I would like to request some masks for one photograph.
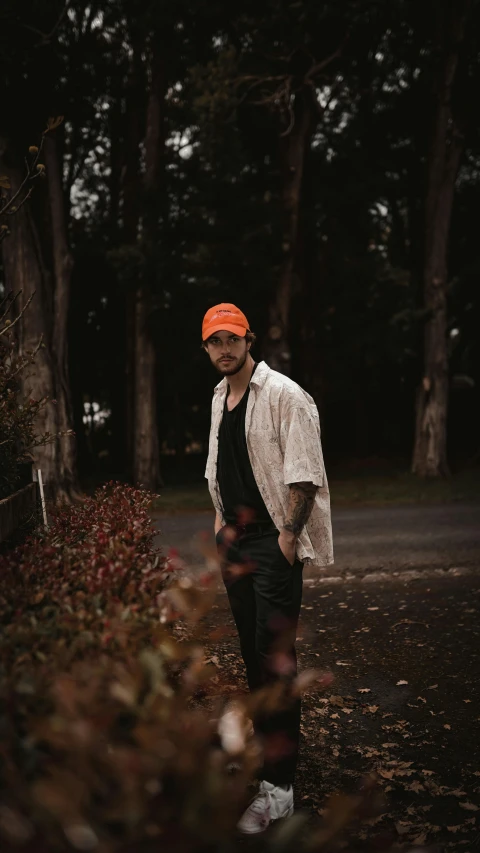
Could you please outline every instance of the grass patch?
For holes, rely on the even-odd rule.
[[[167,513],[192,512],[213,511],[212,503],[206,482],[204,484],[195,484],[184,486],[167,486],[159,490],[159,496],[155,501],[153,505],[154,512]]]
[[[480,470],[474,470],[460,472],[447,479],[426,481],[421,480],[409,473],[397,472],[375,476],[370,475],[338,477],[333,477],[330,483],[332,507],[369,506],[464,502],[480,502]],[[154,505],[154,512],[171,513],[212,511],[212,504],[206,483],[185,486],[167,486],[160,490],[160,495]]]
[[[480,470],[460,472],[447,479],[423,480],[410,473],[398,472],[387,475],[339,478],[333,479],[330,485],[332,504],[336,506],[406,504],[425,504],[461,502],[476,502],[480,500]]]

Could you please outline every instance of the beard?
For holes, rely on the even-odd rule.
[[[246,362],[248,354],[248,349],[241,357],[232,359],[231,361],[224,364],[217,362],[215,366],[219,373],[223,376],[231,376],[235,375],[242,370]]]

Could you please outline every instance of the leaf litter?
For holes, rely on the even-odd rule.
[[[415,643],[405,639],[406,631],[395,631],[396,656],[403,677],[391,680],[397,687],[412,685],[418,692],[416,702],[408,707],[404,699],[386,699],[377,689],[375,680],[369,687],[357,686],[370,677],[374,647],[378,640],[372,629],[374,620],[389,619],[382,608],[372,601],[372,627],[365,618],[365,610],[356,614],[353,599],[349,611],[349,635],[352,641],[345,644],[338,632],[337,622],[324,620],[321,654],[299,643],[300,666],[319,665],[318,660],[345,670],[334,677],[335,692],[330,695],[308,694],[304,699],[303,721],[304,747],[300,757],[298,799],[311,804],[317,814],[325,812],[322,805],[329,792],[344,789],[345,784],[355,785],[370,772],[375,773],[379,784],[389,798],[388,814],[371,820],[359,836],[367,839],[380,821],[384,827],[393,826],[401,843],[422,846],[437,842],[443,832],[444,847],[449,847],[448,836],[471,835],[472,843],[477,836],[476,815],[479,808],[471,799],[467,778],[480,777],[480,770],[462,768],[462,786],[457,771],[452,779],[448,758],[441,753],[450,748],[447,732],[452,730],[452,723],[440,721],[448,706],[443,705],[445,694],[439,690],[440,681],[418,681],[402,662],[406,647],[411,644],[409,655],[419,657],[416,647],[425,648],[421,655],[427,655],[430,643]],[[225,643],[221,653],[216,646],[211,652],[235,679],[242,678],[242,661],[227,659]],[[335,620],[340,618],[334,590],[320,607],[335,607]],[[457,701],[466,712],[473,703],[462,694]],[[315,619],[318,605],[302,617],[303,621]],[[412,618],[409,628],[413,633],[420,623]],[[450,676],[442,665],[442,677],[457,677],[455,672]],[[438,691],[434,697],[427,697],[426,691]],[[340,649],[345,655],[341,658],[334,654]],[[406,692],[398,691],[396,695],[406,697]],[[229,651],[234,643],[228,637]]]

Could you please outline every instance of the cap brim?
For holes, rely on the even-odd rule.
[[[223,331],[227,331],[232,333],[241,337],[245,337],[247,330],[243,327],[232,324],[227,323],[223,323],[223,324],[210,327],[204,332],[203,340],[206,341],[213,335],[218,332]]]

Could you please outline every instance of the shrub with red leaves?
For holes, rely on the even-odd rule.
[[[111,483],[80,506],[59,508],[52,519],[49,529],[0,559],[0,848],[1,852],[48,853],[55,851],[95,850],[101,853],[142,853],[156,849],[200,850],[206,842],[224,839],[233,828],[257,759],[256,747],[245,758],[243,771],[234,777],[228,774],[229,756],[219,748],[215,717],[192,706],[192,696],[213,674],[198,643],[175,643],[168,625],[179,611],[205,612],[214,595],[182,579],[167,598],[175,561],[165,561],[155,547],[156,532],[148,514],[151,494]]]
[[[148,493],[119,484],[108,484],[81,505],[62,507],[55,510],[48,529],[0,558],[0,662],[10,675],[33,664],[46,663],[54,656],[56,666],[67,666],[75,659],[85,659],[110,643],[113,650],[125,648],[129,635],[129,649],[145,640],[159,614],[158,596],[168,577],[167,563],[153,544],[157,531],[153,528],[148,511],[152,498]]]
[[[0,302],[0,499],[7,497],[26,484],[25,479],[25,470],[32,461],[32,452],[35,447],[48,442],[48,437],[36,435],[35,423],[40,412],[48,402],[44,399],[36,401],[20,389],[28,377],[28,368],[34,363],[36,351],[19,354],[13,329],[21,316],[16,307],[16,301],[19,294],[8,293]]]
[[[151,495],[132,488],[110,484],[80,506],[61,508],[55,514],[47,531],[0,559],[0,853],[71,853],[84,850],[99,853],[150,853],[174,850],[178,853],[199,853],[230,849],[236,823],[248,796],[248,786],[261,759],[257,741],[247,735],[252,717],[279,706],[289,692],[282,684],[256,693],[237,706],[235,731],[223,732],[219,720],[226,720],[222,700],[211,709],[200,709],[194,699],[216,671],[193,636],[179,644],[168,626],[180,613],[195,625],[212,604],[215,593],[209,584],[197,587],[189,577],[169,584],[175,562],[164,561],[156,548],[148,511]],[[370,785],[361,795],[333,799],[325,824],[308,837],[304,833],[307,817],[297,814],[262,850],[333,853],[344,848],[342,837],[349,824],[374,815],[383,807]],[[302,673],[296,686],[300,691],[317,675]],[[232,756],[239,765],[235,775],[228,771]]]

